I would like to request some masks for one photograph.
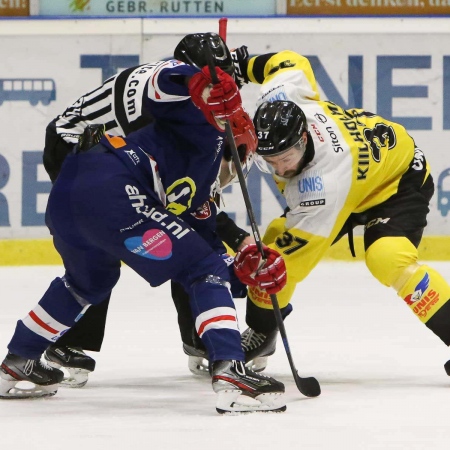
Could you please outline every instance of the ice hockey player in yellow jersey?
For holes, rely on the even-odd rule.
[[[365,262],[372,275],[386,286],[392,287],[416,316],[446,344],[450,346],[450,286],[439,273],[429,266],[418,262],[418,248],[424,229],[434,186],[429,166],[423,153],[403,126],[361,109],[345,109],[329,101],[321,101],[314,74],[308,59],[290,50],[251,57],[241,72],[244,80],[262,84],[254,120],[259,142],[257,150],[260,168],[270,172],[287,202],[288,207],[284,217],[274,219],[269,225],[263,238],[264,243],[282,254],[287,267],[287,284],[277,295],[284,318],[291,312],[290,300],[297,283],[302,281],[322,258],[330,246],[355,225],[364,225]],[[246,323],[251,327],[244,332],[242,341],[247,354],[247,361],[263,359],[274,352],[277,334],[269,294],[253,286],[249,292]],[[445,368],[450,376],[450,361]],[[253,253],[247,249],[246,255]]]

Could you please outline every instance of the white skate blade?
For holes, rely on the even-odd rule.
[[[197,376],[210,377],[208,360],[202,357],[194,356],[188,356],[188,367],[189,369],[193,374]]]
[[[12,378],[8,380],[3,375],[0,379],[0,399],[19,399],[42,398],[55,395],[58,389],[58,384],[55,384],[47,386],[41,386],[25,381],[19,381]]]
[[[91,372],[85,369],[73,368],[64,367],[57,363],[50,361],[46,360],[47,364],[52,367],[63,371],[64,375],[64,379],[61,381],[60,386],[64,387],[75,388],[81,388],[86,385],[89,375]]]
[[[284,412],[286,408],[282,393],[277,393],[261,394],[255,398],[250,397],[242,394],[242,391],[238,390],[225,390],[219,392],[216,404],[216,409],[219,414],[230,414],[228,415],[257,412]]]
[[[259,357],[255,358],[247,363],[246,362],[246,367],[251,370],[255,372],[261,372],[265,370],[267,366],[268,360],[268,356],[261,356],[263,357]]]

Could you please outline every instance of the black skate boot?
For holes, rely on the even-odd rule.
[[[64,378],[60,385],[76,388],[81,388],[87,383],[89,373],[95,370],[95,360],[89,356],[85,354],[81,348],[74,348],[66,346],[59,346],[55,344],[47,348],[44,354],[44,358],[50,366],[58,369],[62,369],[64,373]]]
[[[264,376],[250,370],[240,361],[215,361],[212,365],[212,383],[213,389],[218,395],[216,406],[217,412],[221,414],[228,413],[259,412],[281,412],[286,410],[286,406],[282,397],[285,390],[283,383],[278,381],[273,378]]]
[[[268,356],[273,355],[276,349],[276,346],[278,334],[278,328],[267,334],[262,333],[258,333],[251,328],[247,328],[241,335],[241,344],[245,354],[245,362],[247,367],[256,372],[264,371],[267,365]]]
[[[449,377],[450,375],[450,359],[444,366],[446,372]]]
[[[64,376],[62,371],[50,367],[44,362],[39,359],[37,360],[28,359],[9,353],[3,361],[0,368],[0,398],[4,399],[27,398],[35,398],[51,396],[56,394],[58,387]],[[22,381],[32,382],[35,386],[32,388],[23,388],[15,386]]]

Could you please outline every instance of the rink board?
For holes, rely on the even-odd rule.
[[[49,233],[44,224],[44,213],[51,185],[42,165],[42,154],[46,125],[82,94],[97,87],[102,81],[125,67],[172,56],[172,49],[185,33],[218,30],[217,19],[112,19],[107,20],[81,20],[45,21],[10,20],[1,22],[0,73],[0,118],[2,138],[0,142],[0,238],[5,240],[1,248],[9,247],[8,255],[0,251],[0,265],[12,261],[32,261],[42,245],[39,240],[49,240]],[[402,123],[406,126],[430,162],[436,185],[436,193],[431,203],[426,236],[438,241],[449,237],[450,185],[450,49],[442,43],[450,41],[450,18],[421,19],[265,19],[229,19],[228,40],[230,47],[247,44],[251,55],[289,48],[310,57],[322,96],[346,107],[361,107]],[[259,226],[264,230],[270,220],[283,212],[283,200],[270,179],[253,169],[250,175],[248,185]],[[224,192],[225,209],[238,224],[250,229],[238,184]],[[244,88],[242,95],[246,107],[252,114],[259,87],[252,85]],[[450,258],[449,245],[437,245],[434,258]],[[21,250],[21,240],[26,241],[27,252]]]

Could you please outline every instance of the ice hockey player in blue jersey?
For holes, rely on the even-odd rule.
[[[226,265],[208,240],[208,230],[195,229],[199,222],[193,216],[210,201],[223,160],[225,145],[224,120],[230,120],[236,134],[241,133],[252,151],[256,145],[253,124],[243,109],[237,86],[230,76],[218,68],[219,84],[212,85],[208,68],[199,69],[171,61],[161,67],[158,73],[158,84],[164,87],[164,93],[185,96],[184,104],[175,108],[169,103],[155,114],[154,123],[125,137],[107,135],[96,145],[86,152],[78,152],[68,156],[50,194],[46,214],[46,221],[66,270],[64,276],[55,279],[39,302],[17,325],[0,370],[0,398],[44,397],[55,394],[64,373],[47,365],[39,359],[45,349],[75,324],[89,307],[106,299],[119,278],[121,260],[153,286],[158,286],[170,279],[179,282],[189,294],[197,332],[207,349],[211,364],[212,386],[217,395],[216,409],[219,413],[249,411],[282,411],[286,408],[283,399],[284,385],[274,379],[254,373],[245,367],[236,313],[229,288],[229,274]],[[21,389],[15,386],[22,380],[34,383],[33,389]],[[266,284],[271,262],[263,264]],[[274,261],[272,252],[267,261]]]
[[[230,51],[223,40],[216,33],[197,33],[185,35],[174,50],[174,61],[158,61],[129,68],[108,79],[100,86],[83,95],[49,123],[46,132],[43,158],[44,166],[51,180],[56,180],[64,160],[72,151],[79,138],[83,140],[81,146],[86,149],[96,143],[104,130],[111,136],[125,136],[149,124],[154,120],[155,110],[162,109],[176,110],[186,101],[184,95],[179,95],[179,90],[169,95],[165,91],[164,80],[158,76],[159,71],[176,61],[181,61],[192,66],[200,68],[207,64],[202,45],[208,45],[211,51],[216,65],[229,74],[236,77],[235,65],[245,57],[244,47]],[[81,320],[54,344],[47,348],[44,356],[48,363],[57,368],[63,367],[66,376],[61,385],[73,387],[83,387],[88,379],[88,374],[95,369],[95,360],[83,350],[99,352],[103,341],[109,302],[109,297],[102,302],[89,308]],[[189,369],[196,374],[208,374],[206,350],[196,334],[187,295],[179,283],[172,281],[171,286],[172,297],[177,311],[179,328],[184,351],[188,356]],[[234,223],[222,210],[216,217],[215,232],[232,250],[237,251],[249,241],[249,234]],[[245,297],[245,288],[232,282],[232,294],[238,298]],[[218,252],[225,253],[225,249],[221,244]],[[135,343],[140,339],[135,337]]]

